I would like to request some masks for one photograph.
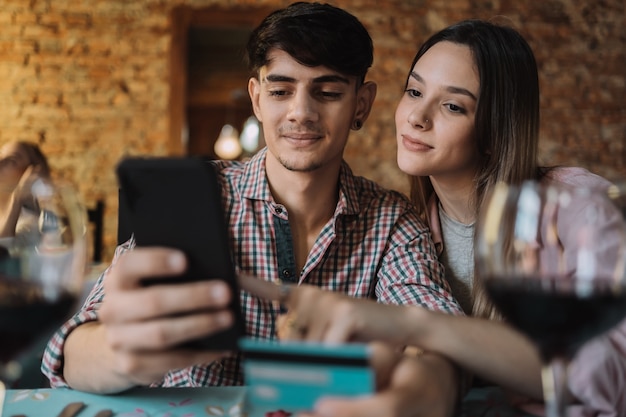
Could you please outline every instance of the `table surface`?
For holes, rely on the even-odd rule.
[[[10,417],[20,415],[28,417],[56,417],[68,403],[79,402],[84,403],[84,407],[76,417],[93,417],[101,410],[112,410],[112,417],[197,417],[216,416],[239,417],[269,417],[274,410],[260,410],[245,403],[246,395],[246,387],[207,387],[203,388],[152,388],[138,389],[117,395],[99,395],[64,389],[7,390],[2,417]],[[528,417],[529,415],[508,406],[502,392],[496,388],[485,388],[471,390],[464,400],[460,417]]]

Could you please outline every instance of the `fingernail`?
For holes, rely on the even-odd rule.
[[[232,321],[231,313],[227,312],[221,312],[223,313],[219,313],[217,317],[217,321],[220,325],[225,327],[230,325]]]
[[[215,282],[212,287],[211,290],[211,294],[214,299],[218,300],[222,300],[228,296],[228,289],[225,284],[224,284],[220,282]]]
[[[168,264],[172,269],[179,270],[183,268],[184,266],[185,259],[183,254],[179,252],[172,252],[168,257],[168,261],[167,259]]]

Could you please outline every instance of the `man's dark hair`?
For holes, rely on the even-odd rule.
[[[373,61],[373,46],[371,38],[367,30],[357,18],[344,10],[327,4],[318,3],[296,2],[285,8],[276,11],[267,16],[259,26],[252,32],[247,45],[247,59],[249,68],[256,76],[262,66],[268,64],[268,52],[274,48],[283,50],[300,63],[308,67],[324,66],[343,74],[356,77],[363,83],[366,74]]]

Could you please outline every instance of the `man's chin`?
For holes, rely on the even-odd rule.
[[[281,165],[286,169],[293,172],[298,172],[302,173],[313,172],[319,169],[323,165],[314,163],[304,163],[301,161],[296,162],[288,161],[281,161]]]

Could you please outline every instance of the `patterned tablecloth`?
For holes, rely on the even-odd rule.
[[[138,389],[118,395],[98,395],[65,389],[9,390],[6,395],[2,417],[10,417],[16,415],[24,415],[28,417],[56,417],[67,404],[75,402],[82,402],[85,406],[76,417],[94,417],[99,411],[107,409],[112,411],[114,417],[185,417],[216,416],[243,417],[247,415],[243,412],[245,393],[245,387],[208,387],[206,388],[168,388]]]
[[[6,394],[2,417],[9,417],[21,415],[28,417],[56,417],[68,403],[82,402],[84,407],[76,417],[94,417],[101,410],[111,410],[113,417],[198,417],[215,416],[238,417],[288,417],[290,413],[281,413],[276,410],[260,410],[245,404],[246,387],[208,387],[204,388],[164,388],[138,389],[118,395],[96,395],[65,389],[8,390]],[[493,388],[471,390],[464,400],[460,417],[525,417],[529,415],[509,407],[501,391]]]

